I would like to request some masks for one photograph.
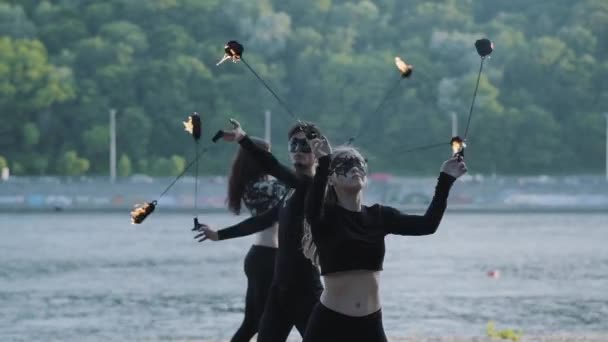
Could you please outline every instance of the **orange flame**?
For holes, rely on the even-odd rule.
[[[395,63],[398,69],[402,75],[403,77],[407,77],[411,74],[413,69],[412,65],[407,64],[404,60],[402,60],[399,56],[395,57]]]
[[[453,153],[454,154],[455,154],[461,151],[462,147],[462,145],[460,141],[455,140],[453,141],[452,141],[451,145]]]
[[[458,137],[457,138],[453,138],[451,142],[451,146],[452,148],[453,154],[456,154],[462,152],[466,147],[466,143]]]
[[[191,134],[193,134],[194,126],[192,121],[192,117],[188,117],[188,120],[183,122],[185,130]]]
[[[133,210],[131,212],[131,223],[134,224],[139,224],[143,222],[147,216],[149,216],[154,210],[156,205],[156,201],[151,202],[142,204],[137,204]]]

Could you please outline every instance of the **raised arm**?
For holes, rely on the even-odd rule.
[[[241,127],[239,122],[233,119],[229,119],[234,129],[227,131],[221,130],[216,137],[220,137],[224,140],[233,142],[236,141],[240,143],[242,148],[253,155],[264,172],[273,176],[290,188],[295,188],[302,184],[300,179],[290,168],[283,165],[269,152],[259,147],[249,138]]]
[[[317,227],[322,217],[325,197],[325,192],[328,178],[330,161],[330,156],[326,155],[318,159],[318,164],[316,172],[312,182],[309,184],[306,201],[305,213],[307,221],[308,221],[313,229]]]
[[[408,235],[416,236],[429,235],[435,233],[440,223],[446,208],[449,191],[456,178],[441,171],[438,180],[433,198],[429,206],[424,215],[411,215],[403,214],[395,208],[380,206],[380,213],[381,223],[387,234]]]
[[[240,146],[255,157],[264,172],[271,175],[289,187],[294,188],[300,184],[300,180],[296,174],[288,167],[282,164],[269,152],[257,146],[249,137],[245,135],[239,141]]]

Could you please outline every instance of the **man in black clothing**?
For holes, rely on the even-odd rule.
[[[321,283],[319,271],[302,253],[301,246],[303,227],[305,197],[315,171],[316,160],[307,141],[305,133],[321,136],[320,131],[311,123],[299,123],[288,131],[290,157],[296,170],[294,171],[283,165],[269,152],[256,146],[247,136],[236,120],[230,120],[235,129],[224,133],[223,139],[229,141],[238,141],[240,145],[254,156],[263,170],[276,178],[290,189],[280,205],[261,215],[249,219],[242,223],[217,232],[216,238],[223,239],[250,234],[263,225],[258,223],[270,220],[278,214],[279,230],[279,250],[276,258],[274,279],[261,321],[258,336],[258,342],[285,342],[294,324],[303,337],[309,317],[318,300],[323,288]]]

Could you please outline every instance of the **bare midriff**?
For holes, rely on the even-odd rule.
[[[256,245],[275,248],[278,248],[278,223],[277,223],[268,228],[262,231],[255,234],[255,239],[253,244]]]
[[[377,312],[381,307],[379,292],[380,271],[358,270],[349,271],[326,274],[323,279],[324,279],[325,288],[320,299],[321,303],[331,310],[350,316],[361,317]]]

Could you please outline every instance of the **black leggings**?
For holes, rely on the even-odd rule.
[[[277,248],[263,246],[253,245],[249,251],[245,258],[244,267],[248,282],[245,306],[245,315],[241,325],[231,340],[231,342],[249,342],[254,335],[258,332],[259,324],[271,286],[274,273],[275,260]]]
[[[301,287],[287,290],[281,288],[278,284],[273,284],[260,325],[257,342],[285,342],[294,325],[302,337],[303,336],[313,309],[318,302],[322,290],[322,286],[319,280],[318,284],[306,282]]]
[[[352,341],[379,342],[388,342],[383,327],[381,310],[366,316],[360,317],[349,316],[333,311],[319,302],[315,307],[312,313],[302,342],[319,342]]]

